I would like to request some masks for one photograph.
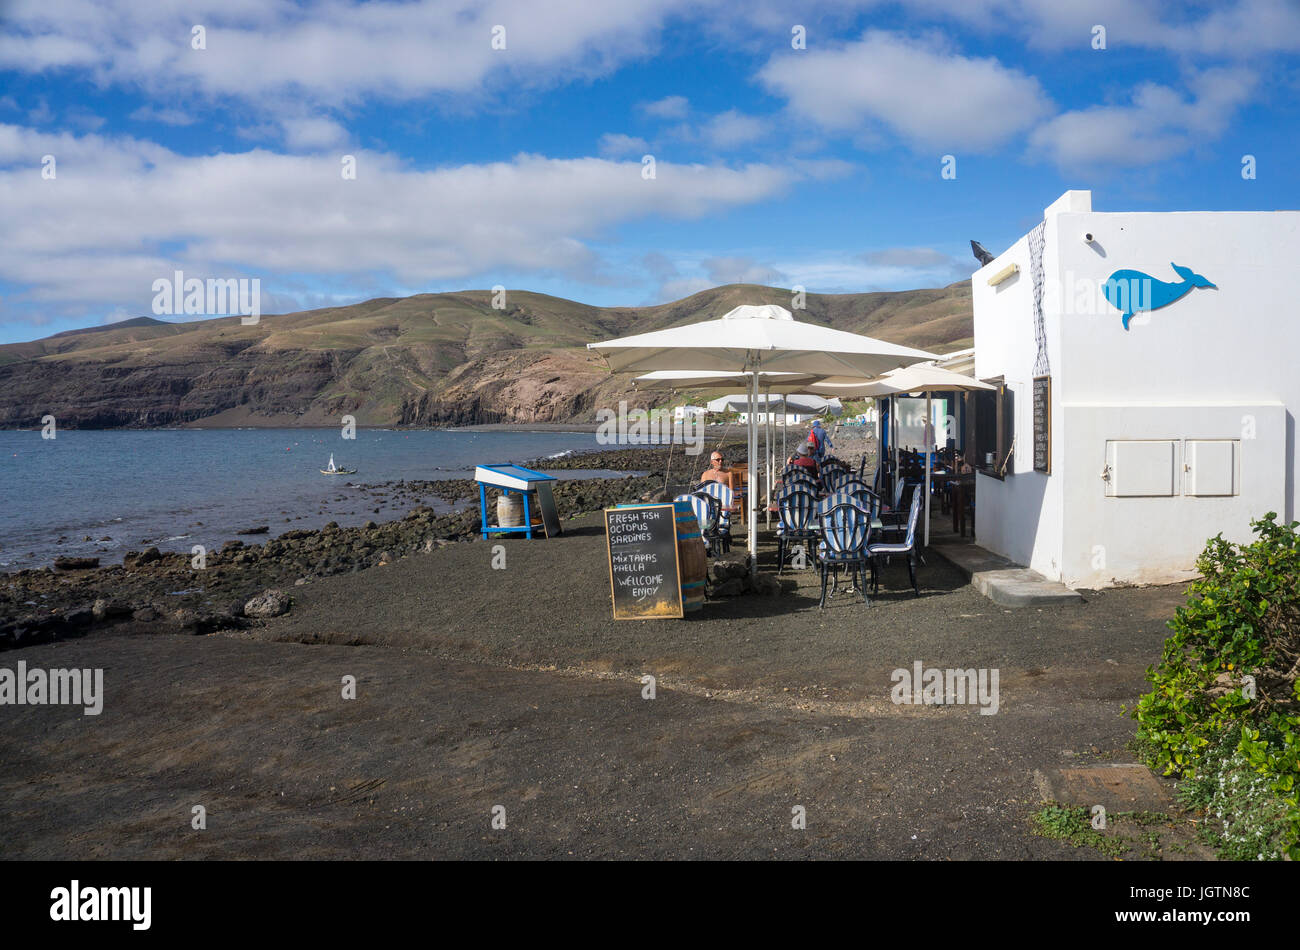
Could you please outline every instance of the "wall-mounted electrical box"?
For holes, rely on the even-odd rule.
[[[1177,474],[1178,440],[1115,440],[1106,442],[1106,468],[1102,475],[1106,484],[1105,495],[1113,497],[1135,497],[1172,496],[1177,494]]]
[[[1238,440],[1188,440],[1186,444],[1184,469],[1185,473],[1185,493],[1190,496],[1230,496],[1240,494],[1240,444]]]

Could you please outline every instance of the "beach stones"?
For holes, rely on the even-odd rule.
[[[732,559],[716,559],[711,561],[709,567],[711,579],[717,582],[724,582],[732,578],[743,579],[748,573],[748,568],[744,560]]]
[[[152,547],[140,552],[128,552],[124,557],[123,566],[127,568],[133,568],[140,567],[162,560],[162,555],[157,547]]]
[[[289,611],[292,601],[290,597],[283,591],[271,588],[266,590],[250,599],[244,604],[243,611],[244,615],[251,618],[263,619],[281,616]]]
[[[54,567],[59,570],[69,570],[97,568],[99,565],[99,557],[78,557],[62,556],[56,558],[54,562]]]
[[[130,608],[111,599],[101,598],[95,600],[91,608],[93,619],[97,622],[101,622],[130,613]]]

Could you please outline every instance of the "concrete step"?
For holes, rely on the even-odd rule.
[[[1058,581],[1052,581],[1037,572],[1016,564],[975,544],[939,544],[928,549],[947,560],[966,576],[974,587],[995,603],[1009,607],[1037,607],[1082,601],[1082,595]]]

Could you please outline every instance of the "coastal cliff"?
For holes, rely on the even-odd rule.
[[[788,290],[750,285],[725,285],[668,304],[636,308],[600,308],[531,292],[510,292],[505,309],[494,309],[488,290],[374,299],[350,306],[263,317],[257,325],[243,326],[237,316],[174,324],[146,317],[0,347],[0,428],[37,427],[49,413],[65,428],[337,425],[346,414],[362,425],[450,426],[489,423],[592,422],[595,409],[626,399],[631,407],[680,402],[669,394],[635,393],[628,376],[610,374],[585,343],[717,317],[741,303],[791,303]],[[970,284],[961,282],[945,288],[843,295],[807,294],[807,307],[796,318],[909,345],[942,351],[969,344],[973,333]]]

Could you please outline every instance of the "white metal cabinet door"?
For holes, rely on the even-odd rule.
[[[1192,496],[1231,496],[1239,493],[1238,465],[1240,457],[1239,444],[1236,440],[1188,440],[1186,444],[1185,487],[1186,494]]]
[[[1172,496],[1177,494],[1177,440],[1111,440],[1106,443],[1107,476],[1105,494],[1112,497],[1133,497]]]

